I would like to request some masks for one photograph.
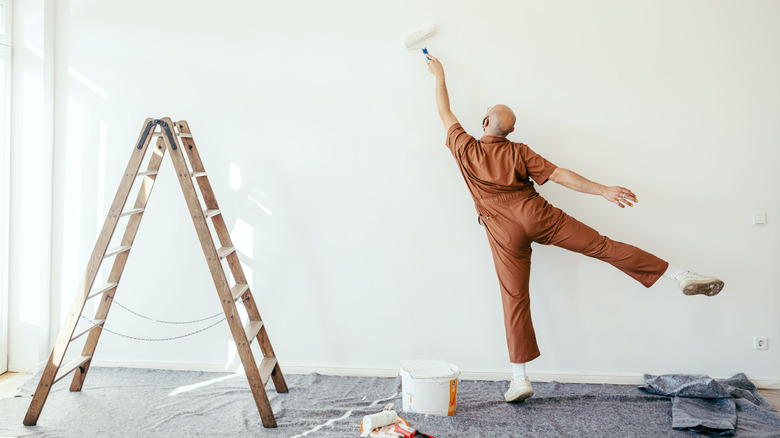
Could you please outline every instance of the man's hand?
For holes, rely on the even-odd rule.
[[[623,208],[626,206],[633,206],[633,203],[638,202],[635,194],[630,190],[619,186],[603,187],[601,194],[604,198],[610,202],[616,203],[619,207]]]
[[[443,67],[440,61],[436,58],[430,55],[425,55],[428,57],[427,62],[428,66],[428,70],[435,76],[439,77],[440,76],[444,77],[444,72]]]

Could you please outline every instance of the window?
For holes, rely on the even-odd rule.
[[[10,137],[9,133],[10,117],[10,90],[12,0],[0,0],[0,374],[7,371],[8,317],[8,252],[9,222],[9,163]]]

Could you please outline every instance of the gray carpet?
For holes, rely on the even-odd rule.
[[[92,368],[81,393],[69,393],[67,379],[54,386],[36,426],[24,427],[22,421],[39,376],[24,385],[20,396],[0,401],[0,436],[83,437],[196,437],[204,436],[311,437],[358,437],[361,416],[378,412],[387,402],[395,402],[397,411],[414,427],[437,438],[458,437],[671,437],[696,435],[672,429],[672,406],[670,398],[643,393],[636,386],[583,384],[535,383],[536,396],[520,404],[506,404],[501,398],[507,382],[463,381],[459,384],[457,411],[452,417],[436,417],[401,412],[401,379],[334,377],[315,374],[286,376],[290,393],[277,395],[270,383],[267,388],[278,425],[274,430],[263,428],[244,376],[221,373],[115,368]]]

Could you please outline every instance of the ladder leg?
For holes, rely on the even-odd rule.
[[[186,121],[176,122],[176,127],[180,132],[189,135],[182,138],[183,146],[194,171],[202,171],[205,175],[205,170]],[[223,247],[234,247],[222,214],[211,217],[218,239]],[[196,178],[206,206],[210,209],[220,210],[207,177]],[[246,278],[237,255],[234,251],[226,258],[236,283],[247,284]],[[264,326],[263,326],[257,337],[263,356],[267,358],[276,358],[275,354]],[[283,393],[289,392],[280,367],[277,360],[271,374],[277,393]],[[246,293],[248,299],[243,301],[250,319],[255,320],[261,320],[260,314],[251,292]]]
[[[156,172],[158,171],[166,150],[162,138],[158,138],[146,171],[149,175],[145,176],[132,209],[145,209],[156,181]],[[121,242],[122,246],[132,246],[143,217],[143,213],[130,216]],[[116,256],[108,279],[108,283],[119,283],[130,251],[126,251]],[[81,355],[92,357],[102,332],[102,327],[95,327],[89,334]],[[70,388],[73,392],[81,390],[91,363],[91,358],[79,368],[80,372],[74,373]],[[104,294],[95,316],[95,320],[106,319],[117,290],[112,295]]]
[[[45,368],[23,421],[23,424],[28,426],[36,424],[50,391],[57,373],[64,357],[69,339],[76,327],[77,319],[69,318],[63,326],[61,330],[49,359]]]
[[[244,346],[247,351],[242,358],[242,361],[252,394],[263,424],[267,428],[272,428],[277,426],[277,424],[265,389],[265,385],[260,375],[248,343]]]
[[[131,189],[136,175],[141,164],[151,137],[145,134],[145,129],[152,123],[152,119],[147,119],[132,154],[100,234],[96,243],[66,319],[55,341],[53,349],[23,421],[25,425],[35,425],[39,417],[52,386],[56,380],[64,357],[87,299],[87,295],[91,289],[124,206]]]
[[[275,354],[266,330],[265,326],[263,326],[256,337],[264,357],[269,358],[276,358]],[[245,275],[237,256],[234,252],[227,257],[228,262],[234,277],[238,283],[246,283]],[[271,374],[271,378],[278,393],[287,393],[288,389],[278,361],[276,363]],[[250,293],[248,297],[243,303],[251,320],[261,320],[260,314],[253,296]],[[225,227],[222,217],[218,219],[223,221],[221,225],[215,225],[215,228]]]
[[[247,338],[247,333],[241,323],[229,285],[221,263],[221,258],[216,248],[193,183],[193,179],[182,149],[186,152],[193,167],[192,172],[204,171],[190,134],[183,146],[175,149],[168,143],[168,148],[186,200],[223,308],[249,383],[252,394],[265,427],[276,427],[276,422],[265,389],[265,384],[250,347],[251,338]],[[218,206],[206,177],[197,177],[206,208],[218,211]],[[214,222],[222,248],[230,248],[227,261],[238,264],[237,256],[222,221],[222,228]],[[179,132],[189,134],[189,129],[183,120],[174,125],[169,119],[164,119],[172,129],[178,128]],[[262,324],[258,314],[250,315],[250,323]],[[221,213],[211,219],[221,218]],[[283,379],[279,371],[278,376]],[[252,339],[257,335],[252,334]],[[166,136],[166,142],[170,141]],[[273,359],[275,365],[277,360]]]

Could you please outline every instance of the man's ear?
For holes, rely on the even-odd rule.
[[[513,127],[510,131],[511,132],[509,133],[514,132],[515,128]]]
[[[486,117],[482,119],[484,120],[483,121],[482,125],[483,129],[487,127],[489,124],[489,119],[490,118]]]

